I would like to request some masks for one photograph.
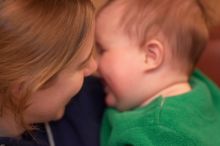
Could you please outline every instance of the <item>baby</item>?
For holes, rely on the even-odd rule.
[[[114,0],[109,2],[97,13],[96,32],[96,41],[99,52],[98,69],[106,85],[105,89],[107,94],[106,99],[106,104],[112,108],[107,109],[104,116],[101,134],[101,146],[118,146],[127,145],[138,146],[161,145],[202,145],[213,146],[220,145],[220,140],[217,135],[220,135],[220,91],[218,87],[198,70],[195,70],[195,65],[206,45],[209,33],[208,29],[210,25],[209,14],[204,1],[194,0]]]

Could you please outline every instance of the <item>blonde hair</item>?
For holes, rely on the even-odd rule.
[[[58,73],[76,56],[77,56],[85,42],[85,39],[91,31],[94,12],[94,7],[90,0],[7,0],[0,2],[0,91],[1,103],[0,107],[1,117],[6,108],[11,110],[15,115],[16,119],[24,126],[28,126],[24,122],[23,112],[28,107],[27,102],[32,93],[36,92],[38,90],[51,79],[55,78]],[[20,85],[18,90],[13,91],[13,86],[17,84]]]
[[[121,20],[118,25],[123,29],[125,33],[132,37],[136,37],[141,47],[145,44],[148,39],[152,37],[157,33],[162,33],[168,43],[171,50],[171,55],[176,59],[187,64],[189,72],[193,69],[206,45],[209,37],[209,28],[212,24],[212,12],[205,0],[129,0],[127,1],[125,0],[120,3],[123,7],[123,13],[120,20]],[[118,0],[110,0],[99,12],[99,13],[109,5]]]

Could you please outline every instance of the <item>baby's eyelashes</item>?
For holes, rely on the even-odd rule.
[[[101,55],[107,51],[100,45],[101,44],[96,43],[96,48],[98,56],[99,55]]]
[[[105,51],[104,49],[99,48],[97,52],[99,53],[97,54],[103,55]]]

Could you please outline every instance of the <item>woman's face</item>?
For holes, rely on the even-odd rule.
[[[93,30],[89,37],[88,41],[86,41],[86,43],[82,49],[84,50],[79,54],[78,59],[76,59],[72,62],[63,70],[59,73],[50,86],[44,89],[41,89],[33,94],[30,99],[31,100],[27,103],[30,105],[27,109],[24,114],[25,122],[29,123],[48,122],[46,121],[56,120],[60,119],[63,115],[64,113],[65,107],[72,97],[78,93],[82,86],[84,78],[92,73],[96,70],[97,66],[96,62],[93,57],[93,47],[94,39],[93,34],[94,36],[94,30]]]

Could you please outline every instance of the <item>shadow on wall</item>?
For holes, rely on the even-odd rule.
[[[198,67],[211,79],[216,82],[219,86],[220,88],[220,26],[215,28],[211,31],[210,38],[210,40],[206,49],[203,53],[200,60],[198,64]]]

